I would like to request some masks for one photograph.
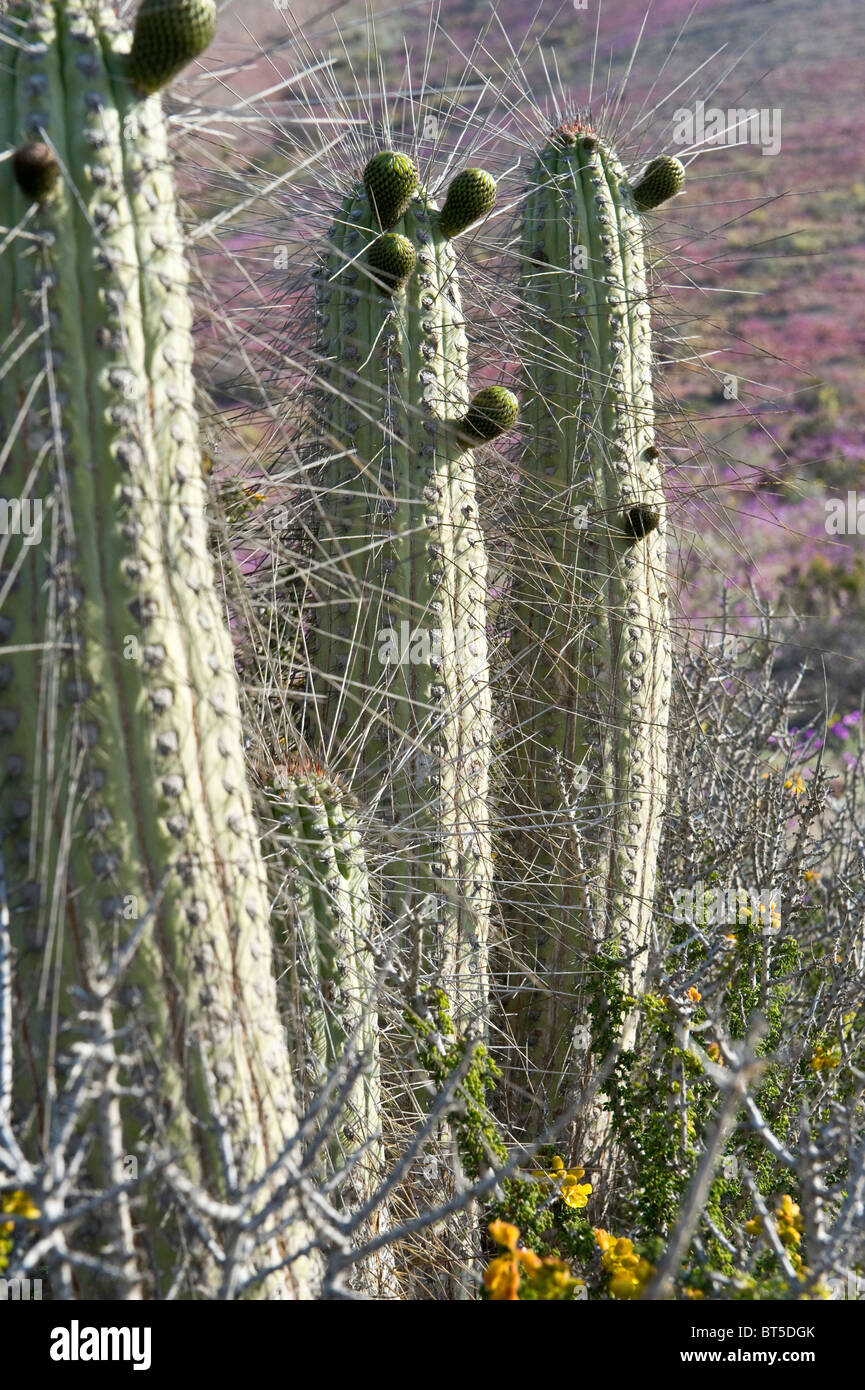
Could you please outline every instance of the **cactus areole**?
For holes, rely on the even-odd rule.
[[[216,1196],[223,1189],[228,1141],[240,1184],[263,1174],[297,1124],[287,1049],[277,1010],[268,925],[269,902],[245,769],[233,652],[206,544],[205,501],[193,395],[191,315],[161,100],[139,93],[175,69],[194,19],[196,49],[208,28],[204,5],[145,3],[152,79],[129,83],[130,38],[107,8],[86,0],[9,4],[3,20],[0,107],[4,148],[19,153],[0,163],[0,195],[6,223],[27,233],[5,238],[0,269],[0,320],[16,345],[0,381],[4,465],[0,477],[4,507],[34,523],[3,537],[0,588],[0,748],[4,770],[0,819],[15,968],[15,1107],[30,1131],[50,1128],[57,1070],[103,995],[109,1023],[127,1030],[114,1080],[140,1090],[138,1100],[94,1102],[92,1181],[105,1188],[126,1181],[123,1154],[135,1154],[142,1174],[158,1154],[168,1156]],[[150,1249],[141,1255],[141,1288],[169,1279],[185,1211],[156,1180],[135,1198]],[[304,1293],[307,1265],[301,1260],[256,1286],[272,1295]],[[260,1247],[267,1265],[284,1260],[289,1241],[281,1238]],[[123,1263],[138,1284],[136,1249],[129,1232]],[[213,1287],[206,1260],[194,1287]],[[98,1251],[115,1249],[95,1230]]]
[[[592,975],[595,950],[625,960],[625,990],[637,994],[646,965],[665,777],[671,654],[667,618],[664,502],[654,428],[650,327],[641,221],[619,159],[604,139],[575,122],[555,132],[530,171],[522,235],[521,276],[526,308],[523,484],[520,511],[525,549],[515,574],[512,634],[517,688],[513,779],[521,806],[511,869],[530,980],[517,1012],[518,1039],[541,1086],[556,1077],[547,1094],[549,1114],[575,1096],[587,1051],[573,1042],[588,1021],[585,987]]]
[[[475,495],[472,449],[514,423],[516,402],[509,392],[494,400],[499,422],[478,411],[484,429],[468,438],[459,427],[470,410],[467,343],[454,251],[431,198],[412,183],[414,165],[406,157],[383,150],[366,165],[365,185],[348,194],[331,230],[317,284],[320,437],[331,460],[319,469],[320,543],[324,557],[315,574],[317,698],[314,718],[339,771],[351,772],[353,785],[390,828],[395,855],[383,871],[390,925],[404,934],[416,979],[443,981],[461,1019],[483,1019],[486,1007],[486,964],[491,872],[487,795],[490,724],[486,621],[486,559]],[[393,274],[390,294],[380,293],[380,270],[387,256]],[[399,215],[388,236],[375,240],[380,227]]]

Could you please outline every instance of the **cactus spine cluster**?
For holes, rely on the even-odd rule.
[[[458,176],[458,215],[446,224],[405,156],[382,150],[368,162],[364,180],[348,194],[333,225],[317,281],[319,438],[328,458],[317,483],[320,558],[316,568],[316,701],[312,716],[330,758],[354,774],[352,784],[387,824],[394,857],[383,869],[388,919],[404,936],[415,982],[433,972],[448,991],[460,1021],[485,1019],[487,1003],[487,944],[492,870],[487,802],[490,728],[486,619],[486,558],[475,494],[472,450],[483,438],[491,439],[515,420],[516,401],[502,390],[473,412],[469,401],[467,342],[451,235],[489,211],[491,177]],[[382,268],[391,274],[382,292]]]
[[[225,1191],[228,1151],[241,1184],[261,1176],[296,1128],[292,1076],[276,1004],[265,879],[246,776],[233,652],[208,556],[192,373],[191,317],[165,125],[158,96],[140,96],[171,74],[188,45],[190,14],[207,6],[145,3],[132,51],[175,55],[138,86],[130,82],[129,36],[96,0],[35,0],[9,8],[0,69],[2,144],[17,155],[0,163],[0,200],[9,220],[0,273],[0,320],[13,337],[0,384],[2,494],[8,514],[36,510],[42,534],[2,539],[0,743],[4,774],[0,829],[10,901],[18,1008],[16,1103],[23,1123],[50,1130],[57,1064],[94,1010],[128,1032],[115,1082],[140,1088],[141,1099],[118,1108],[109,1090],[97,1115],[92,1180],[104,1188],[124,1180],[123,1155],[136,1155],[141,1170],[164,1151],[215,1195]],[[153,1249],[136,1253],[128,1226],[99,1235],[99,1251],[122,1261],[132,1284],[146,1287],[174,1264],[184,1210],[156,1178],[149,1196]],[[305,1259],[259,1284],[258,1292],[305,1294],[309,1269]],[[304,1236],[302,1223],[286,1237],[265,1241],[259,1256],[276,1267]],[[219,1275],[205,1265],[194,1277],[207,1289]]]
[[[510,839],[506,892],[517,903],[510,922],[530,983],[515,1001],[516,1032],[528,1066],[516,1079],[550,1118],[577,1094],[586,1052],[587,992],[599,953],[623,961],[625,993],[638,994],[646,966],[665,778],[671,655],[667,618],[664,503],[654,428],[650,325],[641,219],[618,156],[607,143],[575,121],[553,134],[530,171],[521,246],[521,285],[526,316],[523,475],[512,631],[516,712],[511,774],[521,813]]]

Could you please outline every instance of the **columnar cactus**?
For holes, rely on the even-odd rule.
[[[276,819],[293,922],[293,979],[296,985],[294,1058],[310,1100],[314,1099],[351,1044],[350,1059],[363,1062],[363,1069],[344,1102],[344,1123],[338,1127],[330,1149],[334,1167],[340,1168],[355,1155],[351,1188],[364,1201],[382,1178],[381,1111],[374,933],[376,926],[365,855],[354,811],[342,788],[317,766],[306,760],[279,771],[269,796]]]
[[[490,721],[486,626],[486,558],[476,505],[472,448],[515,422],[516,398],[499,388],[493,392],[497,418],[481,409],[485,429],[479,433],[469,403],[467,343],[451,236],[489,210],[491,178],[473,170],[457,177],[459,198],[446,227],[407,157],[384,150],[373,157],[342,206],[317,275],[319,456],[328,457],[317,477],[320,555],[315,569],[317,690],[312,722],[336,766],[389,826],[390,861],[383,868],[389,922],[405,934],[415,982],[438,974],[462,1022],[486,1018],[491,861],[487,797]]]
[[[530,983],[517,1000],[517,1034],[527,1065],[514,1080],[550,1118],[576,1095],[588,1044],[587,993],[600,982],[591,958],[596,951],[622,959],[625,993],[637,993],[646,968],[665,777],[671,654],[667,617],[664,499],[654,429],[650,327],[641,221],[627,177],[613,149],[578,121],[556,130],[530,171],[521,248],[521,276],[526,316],[523,476],[512,633],[517,708],[511,779],[518,810],[504,892],[517,901],[513,918]]]
[[[129,59],[130,37],[96,0],[34,0],[8,8],[0,73],[2,144],[16,155],[0,162],[4,221],[0,313],[8,343],[0,381],[3,450],[2,493],[7,516],[34,522],[2,540],[0,722],[4,779],[0,824],[10,900],[17,994],[16,1109],[48,1134],[60,1068],[101,989],[126,1045],[116,1078],[141,1096],[122,1103],[119,1132],[94,1099],[92,1181],[103,1188],[127,1179],[124,1156],[134,1156],[143,1175],[155,1154],[166,1154],[215,1196],[262,1176],[296,1128],[290,1060],[277,1010],[264,871],[246,776],[233,652],[207,549],[192,370],[191,315],[166,132],[158,95],[142,98],[141,64]],[[107,1216],[94,1238],[101,1256],[122,1256],[134,1284],[167,1286],[183,1239],[184,1208],[155,1177],[141,1197],[143,1238],[123,1250]],[[183,52],[190,7],[161,2],[159,31],[169,50]],[[305,1294],[311,1270],[305,1258],[258,1286],[272,1296]],[[268,1239],[250,1260],[277,1267],[306,1236],[300,1223],[286,1236]],[[193,1286],[211,1288],[219,1276],[205,1252]]]

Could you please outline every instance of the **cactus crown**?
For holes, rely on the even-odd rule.
[[[128,58],[127,73],[134,86],[146,95],[163,88],[186,66],[206,49],[214,36],[216,20],[215,0],[142,0],[135,22],[132,47]]]

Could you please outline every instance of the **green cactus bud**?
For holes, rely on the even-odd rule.
[[[135,18],[132,45],[127,64],[127,75],[138,90],[149,95],[165,86],[186,66],[203,52],[213,39],[216,23],[216,0],[143,0]]]
[[[367,254],[367,262],[375,274],[375,280],[385,292],[392,295],[396,293],[405,285],[415,266],[417,258],[416,250],[408,238],[396,233],[385,233],[374,241]]]
[[[632,188],[632,196],[637,207],[642,211],[654,208],[681,192],[685,181],[685,169],[680,160],[672,156],[661,156],[651,161],[645,170],[640,182]]]
[[[53,152],[42,142],[30,142],[20,147],[15,151],[12,162],[14,176],[19,187],[26,197],[35,201],[42,201],[52,192],[61,171]]]
[[[444,236],[451,238],[459,234],[493,208],[496,198],[496,183],[490,174],[478,168],[467,168],[456,176],[449,186],[445,202],[439,217],[439,229]]]
[[[660,510],[656,507],[643,504],[636,504],[627,510],[624,515],[624,527],[628,535],[634,540],[644,539],[650,532],[658,528],[661,518]]]
[[[364,170],[363,181],[370,204],[380,227],[385,230],[391,228],[406,212],[418,183],[418,173],[415,165],[409,157],[392,151],[382,151],[371,157]]]
[[[459,432],[469,440],[478,443],[490,441],[513,427],[519,417],[519,403],[516,396],[505,388],[497,386],[480,389],[472,399],[467,412],[459,424]]]

